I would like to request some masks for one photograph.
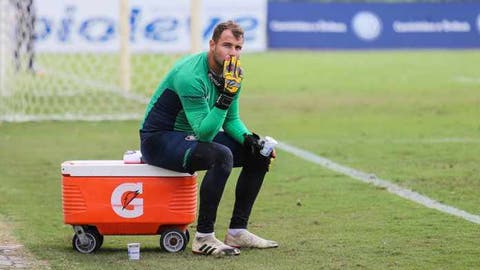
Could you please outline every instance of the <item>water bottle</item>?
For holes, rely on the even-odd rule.
[[[260,152],[263,156],[269,157],[271,153],[275,147],[278,143],[276,140],[268,136],[266,136],[261,142],[262,145],[263,143],[263,147]]]

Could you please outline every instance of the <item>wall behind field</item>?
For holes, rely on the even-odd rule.
[[[110,53],[119,51],[120,46],[119,23],[119,0],[85,0],[81,1],[73,0],[43,0],[37,2],[36,41],[36,50],[40,52],[69,53],[99,52]],[[182,53],[189,52],[191,48],[190,23],[190,0],[163,1],[153,0],[129,0],[129,18],[122,18],[128,20],[130,28],[130,49],[136,53]],[[197,35],[202,37],[203,48],[208,48],[208,42],[213,32],[214,26],[223,20],[236,20],[245,29],[245,38],[249,45],[246,51],[266,51],[266,26],[267,0],[244,0],[240,1],[224,0],[202,0],[202,5],[197,12],[200,18],[201,30]]]
[[[356,49],[399,48],[480,48],[480,3],[356,3],[326,3],[293,1],[295,2],[270,2],[268,6],[268,47],[278,49]]]
[[[396,48],[480,48],[480,1],[420,0],[365,0],[361,1],[347,0],[305,0],[301,1],[265,0],[203,0],[203,6],[199,11],[202,25],[201,34],[204,48],[208,48],[208,42],[214,26],[220,21],[232,18],[244,27],[246,34],[246,51],[263,51],[267,49],[361,49]],[[74,1],[43,0],[37,3],[38,13],[36,27],[36,50],[40,52],[70,53],[89,52],[114,52],[119,50],[120,44],[118,25],[118,0],[104,0],[99,2],[95,0]],[[190,0],[168,1],[144,0],[130,0],[130,45],[132,52],[149,53],[181,53],[190,51]]]

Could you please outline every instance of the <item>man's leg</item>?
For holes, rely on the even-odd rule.
[[[225,185],[233,167],[233,157],[231,151],[225,146],[214,142],[212,143],[199,142],[190,156],[190,167],[191,171],[207,170],[200,187],[200,199],[197,232],[206,233],[212,233],[215,225],[217,209],[223,193]]]
[[[220,133],[215,137],[214,141],[227,146],[232,152],[234,159],[234,167],[243,167],[238,179],[236,186],[235,199],[235,204],[231,221],[230,228],[241,228],[246,229],[251,210],[262,185],[265,175],[268,170],[269,162],[269,158],[264,157],[259,154],[247,154],[242,145],[235,141],[229,136],[224,133]]]
[[[264,178],[267,171],[268,166],[267,164],[267,168],[260,166],[253,166],[247,163],[243,168],[239,176],[236,187],[235,196],[235,203],[233,212],[232,217],[230,223],[230,228],[235,229],[246,229],[247,227],[249,218],[255,201],[263,183]]]
[[[191,173],[202,170],[207,170],[200,187],[200,201],[197,231],[203,233],[213,233],[214,227],[218,205],[222,196],[226,182],[231,172],[234,162],[231,150],[227,147],[221,144],[215,142],[209,143],[188,139],[192,136],[182,132],[159,132],[154,134],[142,134],[141,151],[144,159],[146,163],[172,170]]]
[[[233,154],[235,167],[243,166],[237,182],[235,196],[235,204],[229,228],[229,232],[227,233],[225,243],[230,246],[239,247],[266,248],[278,247],[278,244],[274,241],[263,239],[247,231],[248,222],[252,209],[262,185],[266,173],[270,163],[270,158],[262,156],[259,152],[251,154],[246,152],[241,145],[225,134],[221,133],[215,139],[215,141],[225,145],[230,148]]]
[[[239,248],[273,248],[278,247],[278,243],[274,241],[264,239],[252,233],[247,230],[248,222],[251,212],[253,206],[260,190],[266,173],[268,170],[270,160],[262,156],[254,156],[250,155],[246,157],[245,164],[241,172],[237,183],[235,204],[228,232],[225,238],[225,243],[228,245]]]
[[[231,172],[233,165],[233,157],[231,151],[225,146],[214,142],[212,143],[199,142],[192,152],[189,158],[189,170],[194,171],[203,170],[207,170],[200,187],[200,203],[197,224],[197,232],[192,244],[192,251],[197,254],[220,256],[237,255],[241,252],[236,248],[226,245],[215,237],[214,230],[218,206],[223,193],[226,182]]]
[[[241,252],[237,249],[226,245],[215,237],[214,232],[214,227],[218,205],[224,190],[225,184],[232,169],[233,163],[233,159],[231,151],[226,147],[217,143],[208,143],[200,142],[191,139],[192,136],[182,132],[160,132],[153,134],[141,134],[141,149],[144,160],[149,164],[158,166],[173,170],[192,173],[201,170],[207,170],[207,171],[200,187],[200,202],[198,219],[197,224],[197,232],[192,244],[192,251],[197,254],[220,256],[231,255],[237,255]]]

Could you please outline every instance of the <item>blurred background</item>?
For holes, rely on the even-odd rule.
[[[168,1],[144,0],[80,0],[1,0],[0,33],[0,121],[75,120],[106,120],[139,119],[143,113],[144,104],[168,68],[178,57],[207,48],[214,26],[220,21],[231,19],[242,25],[246,32],[245,52],[256,53],[277,50],[326,50],[459,49],[480,47],[480,2],[471,0],[357,0],[315,1],[255,0],[233,1],[208,0],[194,1],[190,0]]]

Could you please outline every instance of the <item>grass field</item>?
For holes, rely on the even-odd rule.
[[[190,244],[182,254],[168,254],[158,251],[158,236],[106,236],[104,245],[95,255],[81,255],[71,248],[72,228],[62,222],[60,163],[66,160],[83,159],[120,159],[125,149],[138,149],[138,131],[139,121],[99,122],[72,122],[0,123],[0,214],[11,227],[16,237],[38,258],[48,262],[53,269],[225,269],[474,269],[480,266],[480,225],[422,206],[389,193],[385,190],[328,170],[280,150],[272,172],[268,175],[254,210],[249,227],[252,231],[279,242],[281,247],[271,250],[244,250],[238,258],[217,259],[195,256],[190,251]],[[244,120],[251,129],[263,135],[268,135],[355,169],[371,173],[439,201],[480,216],[480,89],[480,51],[377,51],[323,52],[299,51],[246,54],[243,58],[246,74],[242,96],[241,109]],[[230,180],[220,207],[217,225],[217,237],[223,238],[232,208],[235,178],[238,173],[236,169]],[[126,244],[133,241],[142,243],[141,261],[131,262],[127,260]]]

